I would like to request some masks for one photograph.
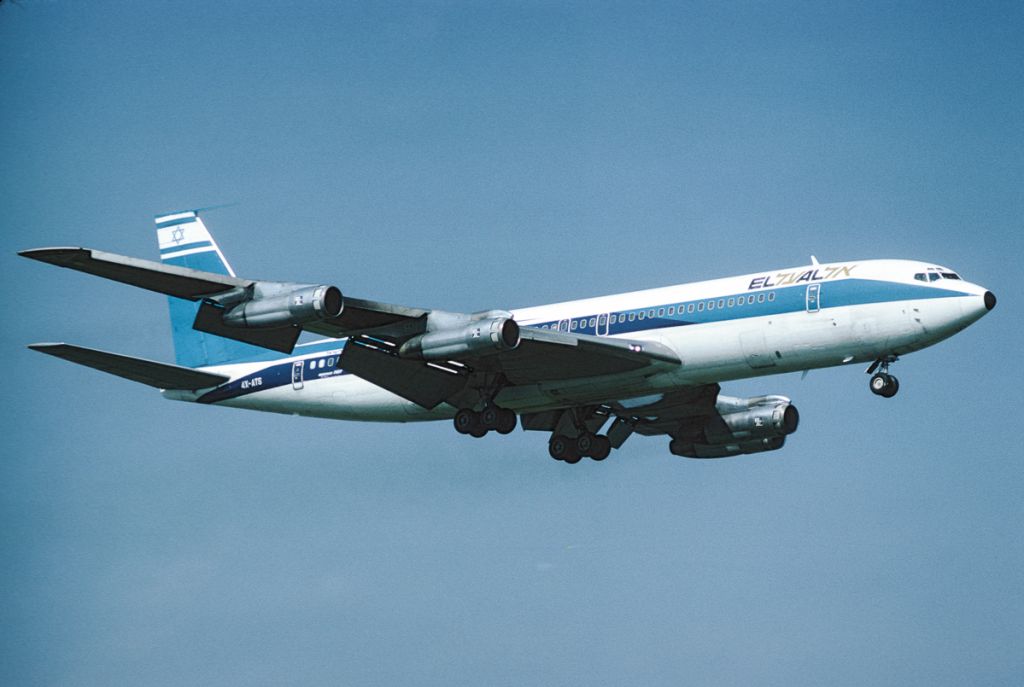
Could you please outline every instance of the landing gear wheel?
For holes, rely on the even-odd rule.
[[[569,454],[563,459],[566,463],[571,464],[575,464],[579,462],[583,458],[580,454],[574,450],[571,450]]]
[[[590,454],[590,458],[595,461],[601,461],[608,457],[611,451],[611,443],[607,436],[601,435],[597,435],[594,439]]]
[[[497,429],[501,413],[501,409],[495,406],[489,405],[479,414],[481,423],[487,430]]]
[[[554,435],[549,442],[549,454],[556,460],[565,460],[570,451],[570,440],[563,435]]]
[[[517,417],[514,411],[506,409],[501,409],[495,429],[500,434],[506,435],[512,432],[516,428],[517,422]]]
[[[579,435],[576,439],[575,447],[577,453],[581,456],[590,456],[592,451],[596,436],[588,432],[586,432]]]
[[[487,434],[488,428],[484,426],[481,420],[481,414],[469,409],[460,409],[456,414],[453,421],[456,431],[462,434],[467,434],[476,438],[481,438]]]
[[[872,376],[870,383],[870,390],[877,395],[887,398],[895,396],[899,389],[899,382],[895,377],[884,372],[880,372]]]
[[[461,434],[469,434],[479,423],[478,414],[470,409],[459,409],[455,415],[453,423],[457,432]]]

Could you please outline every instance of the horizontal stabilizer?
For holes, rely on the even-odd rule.
[[[20,251],[19,255],[55,265],[84,272],[116,281],[183,299],[196,300],[224,292],[236,287],[247,287],[253,282],[226,275],[217,274],[90,249],[69,247],[65,248],[45,248]]]
[[[134,381],[161,389],[192,390],[216,386],[231,379],[227,376],[199,371],[188,368],[62,343],[40,343],[27,346],[31,349]]]

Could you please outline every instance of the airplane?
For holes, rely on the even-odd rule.
[[[969,326],[995,307],[996,295],[947,268],[927,262],[884,259],[812,264],[732,277],[519,309],[461,313],[391,304],[344,296],[338,286],[238,278],[196,210],[156,216],[160,263],[75,246],[21,251],[22,256],[168,295],[176,365],[62,343],[37,343],[28,348],[158,388],[167,399],[323,418],[392,422],[451,420],[458,433],[480,438],[492,431],[505,435],[517,428],[548,433],[549,456],[572,465],[587,457],[600,462],[632,435],[669,437],[669,453],[690,458],[720,458],[778,450],[798,427],[799,414],[789,397],[774,395],[739,398],[720,394],[720,382],[866,362],[870,391],[890,399],[900,387],[889,368],[899,357],[938,343]],[[325,338],[298,343],[303,331]]]

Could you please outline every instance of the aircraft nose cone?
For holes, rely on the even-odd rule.
[[[997,300],[994,294],[990,291],[986,291],[984,295],[984,303],[987,310],[990,311],[995,307]]]

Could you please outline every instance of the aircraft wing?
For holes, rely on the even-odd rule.
[[[302,329],[327,336],[350,339],[341,362],[347,370],[429,409],[444,401],[474,405],[479,398],[478,389],[510,386],[634,373],[643,375],[677,366],[681,363],[674,353],[662,344],[517,326],[511,319],[511,314],[499,311],[469,315],[441,312],[346,297],[337,292],[338,309],[335,314],[293,319],[292,306],[309,308],[318,289],[335,289],[312,285],[254,280],[166,264],[86,248],[64,247],[21,251],[22,256],[199,303],[193,328],[290,354]],[[272,326],[248,321],[248,317],[275,317]],[[70,349],[49,349],[48,353],[71,359]],[[516,340],[503,348],[498,331]],[[174,385],[194,383],[161,377],[156,378]],[[409,354],[403,347],[411,341],[421,347]],[[78,352],[76,362],[91,364]]]
[[[252,290],[260,281],[186,268],[82,247],[58,247],[19,251],[20,256],[83,272],[175,297],[194,301],[209,300],[214,302]],[[428,314],[427,310],[346,297],[344,301],[344,309],[339,316],[303,326],[307,330],[327,336],[340,337],[355,335],[385,327],[403,327],[412,332],[418,328],[416,321]],[[242,330],[220,327],[213,333],[230,338],[237,338],[278,350],[285,350],[283,346],[275,346],[273,338],[254,340]],[[199,321],[211,326],[214,321],[219,322],[220,317],[212,318],[207,307]],[[293,346],[298,331],[291,337]],[[289,344],[285,352],[292,351]]]
[[[646,374],[676,366],[681,362],[672,351],[658,343],[608,338],[523,327],[520,331],[520,344],[513,350],[485,355],[461,356],[454,360],[429,362],[399,358],[397,343],[370,336],[350,337],[341,358],[342,367],[371,382],[426,408],[432,408],[445,401],[458,406],[460,399],[475,403],[471,389],[476,382],[501,375],[507,385],[522,385],[630,373]]]
[[[228,380],[227,376],[199,371],[189,368],[152,361],[64,343],[41,343],[28,345],[31,349],[134,381],[161,389],[194,390],[216,386]]]

